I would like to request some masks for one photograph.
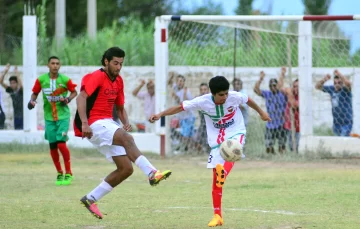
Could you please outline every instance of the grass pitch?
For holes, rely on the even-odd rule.
[[[150,156],[150,160],[158,169],[170,169],[174,172],[171,177],[156,187],[150,187],[143,173],[136,167],[133,176],[99,201],[98,205],[104,216],[103,220],[96,219],[79,203],[79,199],[100,183],[104,176],[114,169],[114,165],[99,155],[92,153],[86,155],[86,151],[78,151],[72,150],[73,171],[75,178],[71,186],[55,186],[56,173],[48,153],[0,153],[0,201],[1,207],[0,228],[82,228],[86,229],[119,228],[162,228],[166,229],[175,228],[189,229],[194,228],[207,228],[207,224],[213,216],[211,197],[211,171],[206,168],[206,157],[186,157],[161,160],[155,156]],[[290,162],[269,160],[265,161],[245,160],[236,164],[225,184],[223,194],[223,215],[225,223],[222,228],[288,229],[293,228],[334,228],[339,229],[360,228],[360,163],[306,162]]]

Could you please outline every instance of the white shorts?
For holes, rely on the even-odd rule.
[[[90,125],[91,130],[92,128],[93,136],[89,139],[88,139],[99,151],[101,153],[111,162],[113,162],[112,156],[119,156],[126,155],[126,152],[124,147],[120,146],[112,145],[114,135],[117,129],[121,128],[119,124],[111,119],[101,119],[103,120],[98,120]]]
[[[224,165],[225,161],[220,154],[220,147],[217,147],[212,149],[208,158],[207,168],[215,168],[216,166],[216,164],[220,164]],[[244,134],[240,134],[233,137],[230,139],[235,139],[239,140],[244,147],[245,141],[246,136]],[[242,158],[245,158],[245,155],[243,154]]]

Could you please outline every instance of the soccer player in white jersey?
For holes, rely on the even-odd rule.
[[[211,151],[208,160],[207,168],[213,169],[212,197],[214,210],[214,218],[209,222],[208,227],[222,226],[224,222],[222,218],[221,210],[222,188],[226,178],[229,174],[235,162],[227,162],[221,157],[219,147],[222,142],[228,139],[237,139],[243,145],[245,142],[246,130],[243,117],[239,105],[246,104],[257,112],[262,120],[267,121],[271,120],[268,114],[263,110],[252,100],[244,93],[233,91],[229,91],[230,84],[226,78],[222,76],[216,76],[209,81],[209,85],[211,93],[200,96],[190,100],[185,100],[180,105],[172,107],[150,117],[149,121],[154,122],[165,116],[177,114],[183,111],[198,110],[205,115],[208,143],[211,148]]]

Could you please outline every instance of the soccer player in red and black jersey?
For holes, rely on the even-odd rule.
[[[103,68],[83,77],[81,85],[81,91],[77,99],[77,110],[74,122],[75,136],[86,138],[109,160],[115,163],[117,169],[112,172],[93,190],[82,198],[81,201],[90,212],[97,218],[102,219],[102,215],[97,207],[95,203],[126,179],[133,173],[133,168],[131,162],[135,163],[145,174],[149,179],[150,185],[155,186],[162,180],[171,175],[171,171],[168,170],[161,172],[155,168],[139,150],[136,145],[132,136],[128,133],[132,128],[129,122],[126,110],[124,108],[124,86],[122,78],[119,74],[123,64],[125,53],[123,50],[117,47],[113,47],[104,52],[102,59]],[[115,104],[118,116],[124,127],[122,127],[114,121],[112,113]]]

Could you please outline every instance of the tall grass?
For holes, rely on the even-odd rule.
[[[64,40],[61,47],[57,48],[55,40],[45,36],[46,26],[46,21],[43,8],[39,6],[38,11],[39,18],[38,65],[46,64],[48,56],[55,55],[60,57],[63,65],[85,66],[90,65],[99,65],[103,52],[111,46],[121,46],[126,52],[126,66],[154,66],[154,22],[145,27],[138,18],[130,17],[121,24],[114,22],[110,26],[98,31],[96,40],[89,38],[85,33],[74,38],[68,37]],[[223,27],[219,29],[209,28],[214,25],[206,25],[206,31],[191,27],[195,24],[182,25],[181,29],[175,29],[175,25],[169,26],[169,45],[170,65],[202,66],[233,66],[234,42],[232,28]],[[297,36],[260,32],[256,39],[250,39],[245,42],[238,38],[236,54],[237,58],[236,66],[243,66],[250,67],[254,66],[271,67],[284,65],[287,60],[287,39],[291,39],[292,58],[293,66],[297,66]],[[314,38],[313,46],[313,67],[329,67],[356,66],[360,65],[360,60],[358,52],[351,56],[347,47],[335,40]],[[21,45],[6,51],[6,55],[0,55],[0,65],[9,62],[20,65],[22,61],[22,49]]]

